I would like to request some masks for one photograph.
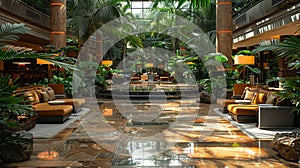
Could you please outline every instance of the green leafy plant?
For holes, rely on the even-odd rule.
[[[19,96],[15,96],[13,91],[19,87],[15,84],[17,80],[16,80],[11,83],[10,82],[10,76],[5,76],[1,74],[0,75],[0,143],[2,143],[8,140],[18,139],[21,138],[17,136],[17,134],[11,132],[10,130],[15,127],[19,127],[22,121],[17,117],[19,116],[23,116],[26,118],[24,119],[29,119],[35,115],[31,106],[30,105],[26,105],[24,104],[29,102],[25,101],[25,97],[20,94]]]
[[[98,70],[96,75],[95,78],[95,85],[101,87],[103,88],[101,89],[106,89],[108,87],[109,83],[107,81],[108,77],[109,79],[111,75],[119,73],[121,71],[113,69],[106,66],[98,66]],[[116,76],[120,77],[124,77],[124,75],[122,74],[120,74]]]
[[[299,38],[294,36],[290,36],[283,41],[281,42],[270,42],[266,41],[260,44],[253,52],[268,51],[273,51],[277,58],[280,58],[285,60],[290,68],[296,70],[300,68],[300,40]],[[291,101],[294,105],[294,109],[293,111],[297,112],[299,115],[300,109],[300,79],[299,75],[294,77],[280,78],[277,79],[282,82],[282,86],[284,88],[279,93],[280,96]]]
[[[17,134],[10,131],[10,128],[20,126],[18,116],[25,116],[27,119],[34,115],[31,106],[25,105],[24,97],[20,96],[14,96],[14,90],[19,87],[16,84],[16,80],[10,83],[10,76],[6,75],[0,74],[0,143],[8,141],[18,140],[21,138]],[[1,43],[0,52],[0,61],[10,60],[16,58],[25,57],[27,56],[32,57],[36,57],[37,55],[32,53],[28,53],[22,50],[20,51],[16,51],[8,49],[3,50],[3,46],[10,42],[16,41],[20,37],[17,35],[26,33],[29,29],[24,26],[24,24],[14,24],[6,23],[1,25],[0,30],[0,45]]]
[[[297,113],[299,116],[300,112],[300,77],[289,77],[285,78],[278,78],[278,80],[282,82],[281,87],[285,88],[279,92],[278,95],[279,95],[285,99],[290,100],[295,106],[293,111]]]
[[[51,84],[64,84],[64,90],[67,97],[72,97],[73,94],[72,81],[73,80],[72,75],[67,75],[69,74],[69,73],[64,76],[59,76],[53,75],[52,79],[50,81]]]
[[[34,115],[32,107],[29,105],[24,104],[29,102],[24,100],[25,96],[24,98],[21,93],[19,96],[15,96],[14,90],[19,87],[14,80],[11,84],[10,81],[10,76],[6,76],[1,74],[0,77],[0,143],[11,141],[18,141],[23,139],[18,134],[10,131],[11,127],[19,126],[21,120],[18,120],[18,116],[23,116],[28,119]],[[53,58],[53,54],[49,54],[30,52],[23,50],[19,50],[17,51],[10,47],[5,45],[11,43],[18,39],[20,34],[25,34],[29,29],[23,23],[17,24],[5,23],[0,26],[0,61],[4,61],[11,60],[18,58],[22,59],[25,58],[38,58],[49,61],[60,67],[67,69],[75,69],[74,66],[67,63],[61,62],[57,59]]]

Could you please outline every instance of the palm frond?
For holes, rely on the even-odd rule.
[[[141,38],[137,36],[128,36],[126,39],[130,44],[131,45],[135,47],[136,48],[137,47],[144,48],[143,43]]]
[[[26,28],[24,23],[14,24],[8,23],[4,23],[6,24],[2,24],[0,28],[0,45],[4,45],[8,43],[9,42],[13,42],[19,39],[19,36],[17,35],[24,34],[29,30],[30,30],[27,26]]]
[[[1,50],[0,48],[0,61],[4,61],[9,60],[20,58],[37,58],[48,61],[58,66],[59,67],[63,68],[68,71],[75,71],[77,70],[73,64],[74,64],[75,60],[74,58],[66,57],[56,57],[52,54],[46,53],[37,53],[24,51],[6,50]]]
[[[276,56],[283,59],[288,63],[290,63],[291,67],[291,68],[295,69],[299,67],[300,53],[300,40],[299,38],[294,36],[290,36],[283,41],[282,42],[272,41],[265,41],[259,44],[259,46],[255,49],[252,51],[256,53],[263,51],[273,51]]]

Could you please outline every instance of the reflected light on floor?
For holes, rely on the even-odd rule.
[[[40,159],[45,160],[58,160],[59,158],[59,153],[51,150],[47,150],[49,151],[46,151],[38,153],[37,157]]]
[[[248,159],[252,159],[264,157],[269,157],[269,154],[265,151],[256,147],[197,147],[196,145],[196,149],[193,145],[183,150],[183,153],[187,153],[188,156],[192,158],[221,158]]]
[[[113,109],[106,108],[102,110],[102,115],[108,117],[109,116],[113,116]]]

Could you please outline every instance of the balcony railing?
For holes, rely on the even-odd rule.
[[[19,0],[17,1],[21,1],[36,9],[41,12],[49,16],[50,14],[50,0]]]
[[[259,3],[263,1],[264,0],[240,0],[242,1],[237,2],[239,3],[233,4],[233,18],[235,18],[253,7]]]

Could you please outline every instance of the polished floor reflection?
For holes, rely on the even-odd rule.
[[[213,112],[214,105],[196,103],[195,99],[169,99],[164,101],[156,100],[139,100],[123,101],[101,100],[102,103],[91,103],[86,105],[91,109],[89,113],[83,116],[70,125],[65,129],[50,139],[34,139],[34,151],[29,161],[18,163],[13,163],[5,165],[5,167],[99,167],[103,168],[108,167],[170,167],[174,168],[211,167],[223,167],[227,168],[236,167],[298,167],[298,164],[286,161],[279,157],[277,153],[270,148],[270,139],[251,139],[242,132],[220,116]]]

